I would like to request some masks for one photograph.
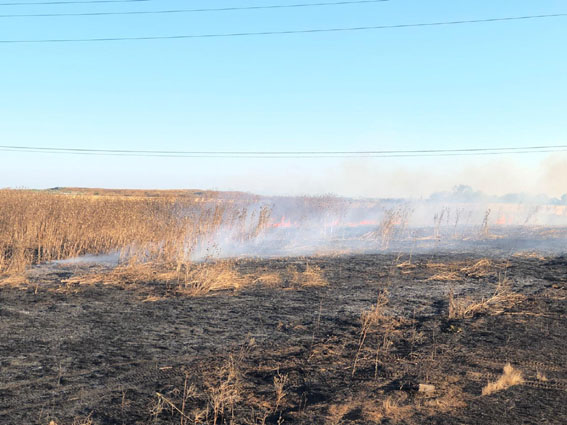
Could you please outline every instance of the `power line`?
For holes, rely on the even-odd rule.
[[[462,156],[516,154],[562,152],[567,151],[567,145],[556,145],[520,147],[476,148],[452,149],[404,150],[354,151],[172,151],[101,149],[69,148],[42,147],[32,146],[6,146],[0,146],[0,151],[10,152],[60,154],[107,156],[150,157],[177,158],[267,158],[297,159],[304,158],[382,158]]]
[[[79,4],[88,4],[111,3],[131,3],[148,2],[154,0],[87,0],[85,1],[54,1],[22,2],[8,2],[0,3],[0,6],[24,6],[47,5],[56,5]]]
[[[419,154],[403,155],[399,154],[387,155],[336,155],[332,156],[318,155],[302,155],[298,156],[288,155],[242,155],[238,156],[232,155],[170,155],[160,154],[156,155],[146,154],[94,153],[78,152],[52,152],[28,150],[29,151],[16,151],[19,152],[32,153],[55,154],[94,156],[138,157],[167,158],[199,158],[222,159],[327,159],[370,158],[415,158],[438,157],[473,156],[486,156],[518,154],[550,153],[563,152],[567,152],[567,148],[557,150],[521,151],[493,152],[452,153],[430,154]],[[0,151],[16,152],[14,151],[0,148]]]
[[[67,152],[57,152],[35,151],[31,150],[27,151],[19,151],[17,152],[52,154],[80,155],[87,156],[104,156],[127,157],[141,157],[164,158],[199,158],[222,159],[346,159],[350,158],[354,159],[359,158],[411,158],[467,156],[492,156],[497,155],[547,153],[562,152],[567,152],[567,149],[563,150],[520,151],[506,152],[487,152],[471,153],[423,155],[355,155],[325,156],[317,155],[287,156],[277,155],[279,156],[255,155],[238,156],[230,155],[161,155],[139,154],[123,154],[101,153]],[[15,152],[12,150],[0,149],[0,151]]]
[[[254,6],[232,7],[206,8],[177,9],[150,11],[122,11],[100,12],[59,13],[14,14],[6,14],[0,15],[0,18],[17,18],[50,17],[79,17],[125,15],[143,15],[166,14],[198,13],[201,12],[218,12],[241,11],[248,11],[272,9],[302,8],[315,7],[339,6],[354,5],[371,4],[388,2],[390,0],[347,0],[343,1],[310,3],[301,3],[282,5],[266,5]]]
[[[534,150],[547,149],[560,149],[567,148],[567,145],[543,145],[519,147],[502,147],[480,148],[439,149],[411,150],[396,150],[352,151],[184,151],[162,150],[142,150],[120,149],[69,148],[59,147],[15,146],[17,145],[0,145],[0,148],[6,149],[25,150],[32,149],[50,151],[66,151],[89,152],[126,153],[149,153],[153,154],[157,153],[166,154],[234,154],[232,155],[244,154],[326,154],[330,155],[335,154],[388,154],[411,153],[436,153],[459,152],[492,151]]]
[[[558,13],[556,14],[532,15],[512,17],[492,18],[468,20],[432,22],[428,23],[418,23],[386,25],[351,27],[293,30],[252,32],[226,33],[198,34],[159,36],[108,37],[100,38],[47,39],[0,40],[0,44],[48,43],[98,42],[125,41],[186,39],[217,38],[257,36],[280,35],[319,33],[344,32],[376,30],[419,27],[428,27],[480,23],[492,23],[497,22],[512,21],[566,17],[567,13]]]

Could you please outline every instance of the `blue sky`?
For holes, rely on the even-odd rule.
[[[540,20],[341,33],[207,39],[54,44],[0,44],[0,145],[178,150],[362,150],[523,146],[567,143],[565,117],[567,106],[567,17]],[[175,159],[95,157],[0,152],[0,187],[36,187],[67,186],[240,189],[266,193],[335,193],[360,196],[418,195],[463,183],[494,193],[523,190],[562,194],[565,154],[543,154],[496,158],[334,160]],[[560,1],[439,1],[394,0],[377,4],[254,11],[132,16],[43,18],[0,18],[0,40],[194,34],[398,24],[567,12],[567,3]],[[140,3],[43,6],[0,6],[0,14],[25,13],[142,10],[302,3],[310,0],[159,0]]]

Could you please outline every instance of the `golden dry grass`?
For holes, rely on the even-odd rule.
[[[426,268],[434,270],[434,274],[426,280],[449,281],[453,281],[462,280],[466,277],[471,278],[482,278],[490,276],[496,276],[501,265],[495,264],[490,260],[486,259],[482,259],[472,264],[460,261],[448,263],[427,263]]]
[[[291,265],[286,269],[285,276],[292,284],[300,286],[311,287],[317,287],[324,286],[328,285],[328,282],[324,276],[323,271],[319,266],[307,264],[303,271],[299,270],[297,266]]]
[[[180,286],[182,292],[185,292],[191,295],[203,295],[213,291],[233,289],[237,290],[253,281],[249,276],[240,274],[236,269],[233,261],[226,260],[209,263],[200,263],[187,268],[184,277],[184,279]]]
[[[281,274],[276,272],[262,272],[259,276],[255,278],[255,282],[263,284],[263,285],[275,287],[280,286],[283,282],[283,278]]]
[[[462,388],[454,383],[450,385],[445,385],[446,388],[443,389],[438,396],[426,400],[423,404],[424,407],[430,409],[434,413],[447,413],[462,408],[466,407],[465,398]]]
[[[390,422],[397,423],[410,419],[417,411],[417,406],[410,404],[404,404],[407,400],[407,395],[402,393],[396,393],[395,395],[391,395],[380,401],[368,401],[361,404],[362,415],[368,423],[381,423],[387,418]]]
[[[319,266],[307,265],[304,271],[299,276],[299,283],[303,286],[324,286],[328,285],[328,281],[324,277],[322,269]]]
[[[92,193],[88,194],[0,189],[0,277],[22,273],[28,266],[56,260],[73,258],[88,254],[94,255],[113,253],[119,254],[123,263],[160,263],[178,269],[183,268],[188,262],[192,251],[197,247],[206,249],[214,244],[214,238],[221,227],[242,240],[257,236],[268,224],[271,210],[266,207],[247,215],[251,199],[243,199],[220,202],[211,198],[198,199],[190,196],[168,196],[164,194],[153,197],[131,196],[100,196]]]
[[[487,259],[482,259],[470,266],[463,267],[460,271],[466,275],[466,276],[479,278],[488,276],[494,274],[494,270],[493,265],[491,261]]]
[[[385,290],[379,293],[375,304],[370,308],[362,312],[361,317],[361,327],[357,350],[352,367],[352,376],[354,376],[366,345],[369,345],[369,338],[373,337],[374,346],[366,348],[373,353],[374,361],[375,377],[377,377],[379,360],[381,355],[387,353],[392,344],[392,338],[398,334],[398,328],[404,319],[387,314],[387,307],[389,300],[389,293]]]
[[[492,296],[486,299],[479,300],[474,300],[469,297],[455,297],[452,287],[449,292],[449,300],[448,319],[463,319],[472,317],[477,314],[484,313],[488,313],[494,315],[501,314],[507,309],[524,300],[526,296],[512,291],[509,281],[503,279],[498,284]]]
[[[394,391],[382,398],[375,398],[375,394],[368,394],[366,400],[354,400],[350,398],[340,403],[330,405],[327,412],[326,423],[337,425],[343,423],[345,416],[351,412],[360,412],[365,423],[382,423],[386,421],[390,423],[423,423],[415,417],[432,416],[441,413],[449,413],[466,407],[465,394],[460,386],[456,385],[452,377],[448,377],[451,383],[444,382],[433,391],[420,392],[416,395],[411,397],[404,391]],[[425,387],[433,387],[432,385],[420,384]]]
[[[351,410],[351,406],[348,404],[334,404],[330,405],[328,409],[327,422],[332,425],[338,425],[346,414]]]
[[[100,198],[84,196],[69,196],[38,192],[3,190],[0,193],[0,273],[20,272],[30,265],[49,261],[75,257],[86,254],[100,254],[127,249],[130,255],[141,255],[158,258],[171,255],[171,250],[177,247],[180,242],[177,230],[189,221],[175,216],[176,201],[165,198],[161,199],[131,200],[116,198]]]
[[[440,272],[433,275],[426,280],[430,281],[453,281],[462,280],[461,276],[457,273],[456,272],[444,271],[445,272]]]
[[[509,362],[503,367],[503,373],[497,381],[488,383],[482,390],[482,395],[489,395],[496,392],[504,390],[512,386],[523,384],[524,380],[522,374],[522,372],[513,368]]]
[[[88,285],[100,283],[107,285],[122,286],[135,285],[139,283],[157,283],[169,288],[177,294],[196,296],[202,296],[214,291],[229,290],[237,290],[256,281],[253,276],[240,273],[237,269],[234,260],[218,260],[196,263],[189,263],[178,269],[170,268],[154,263],[144,263],[121,266],[106,271],[87,274],[79,274],[63,280],[62,283],[68,286],[77,285]],[[144,301],[148,302],[160,300],[160,296],[150,295]]]

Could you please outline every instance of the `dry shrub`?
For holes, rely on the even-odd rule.
[[[522,372],[513,368],[509,362],[504,367],[502,376],[496,381],[488,383],[482,390],[482,395],[489,395],[496,392],[507,389],[509,387],[522,384],[524,380],[522,376]]]
[[[469,318],[481,313],[489,313],[494,315],[501,314],[504,310],[509,308],[525,299],[524,295],[512,291],[508,281],[505,279],[500,281],[494,293],[490,298],[477,301],[471,299],[467,297],[456,298],[452,287],[449,292],[449,306],[448,319],[460,319]]]

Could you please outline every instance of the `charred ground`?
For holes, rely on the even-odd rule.
[[[549,424],[566,423],[567,359],[567,257],[512,256],[487,258],[474,254],[369,255],[236,261],[235,269],[250,282],[236,290],[220,290],[200,296],[186,296],[171,286],[148,279],[134,283],[93,282],[85,277],[101,271],[94,266],[44,268],[28,284],[0,286],[0,422],[4,424],[108,424],[272,423],[321,424],[419,423],[456,424],[528,423]],[[485,384],[497,381],[506,362],[522,373],[523,383],[483,397]],[[310,267],[318,270],[323,281],[312,284],[296,279]],[[273,281],[261,278],[268,273],[282,277]],[[465,308],[478,305],[471,313]]]

